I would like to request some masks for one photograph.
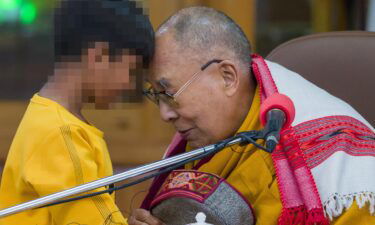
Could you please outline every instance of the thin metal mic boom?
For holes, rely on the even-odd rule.
[[[30,201],[7,208],[0,211],[0,218],[21,212],[27,210],[32,209],[46,205],[70,196],[76,195],[102,187],[118,182],[149,173],[150,172],[163,168],[177,164],[184,161],[188,160],[197,156],[211,152],[213,153],[217,150],[218,144],[215,144],[204,147],[168,158],[157,161],[152,163],[137,167],[121,173],[77,186],[76,187],[52,194]],[[244,141],[243,137],[238,137],[228,142],[225,146],[237,144]]]

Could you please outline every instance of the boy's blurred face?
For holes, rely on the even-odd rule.
[[[95,103],[95,106],[99,108],[108,108],[109,103],[115,103],[124,90],[136,90],[136,74],[133,72],[140,68],[136,68],[141,65],[141,57],[124,51],[120,54],[110,57],[108,53],[108,48],[103,44],[97,43],[95,48],[89,48],[86,61],[86,67],[83,72],[82,89],[83,99],[91,103]]]

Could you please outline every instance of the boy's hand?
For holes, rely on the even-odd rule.
[[[157,218],[151,215],[152,214],[148,211],[143,209],[135,209],[131,214],[128,220],[128,224],[131,225],[165,225],[164,223]]]

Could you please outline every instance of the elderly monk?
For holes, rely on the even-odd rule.
[[[271,154],[252,145],[237,145],[228,147],[212,156],[186,165],[184,169],[214,174],[222,178],[247,200],[252,207],[256,224],[375,224],[374,208],[375,204],[375,176],[371,174],[375,167],[375,140],[374,130],[369,123],[347,104],[307,81],[297,74],[277,64],[262,59],[258,56],[251,57],[251,50],[249,42],[238,25],[226,15],[213,9],[202,7],[193,7],[181,10],[171,17],[158,29],[156,37],[156,51],[152,64],[152,73],[148,78],[151,86],[146,93],[158,106],[163,120],[172,124],[177,132],[174,141],[166,153],[166,157],[182,152],[208,145],[230,137],[242,131],[263,129],[259,115],[265,83],[261,84],[261,77],[268,76],[273,77],[272,86],[291,98],[296,108],[296,116],[291,127],[282,130],[281,145]],[[129,224],[164,224],[163,219],[153,215],[154,202],[163,187],[160,183],[167,182],[166,176],[159,176],[154,181],[141,209],[134,210],[129,220]],[[189,209],[174,208],[175,214]]]

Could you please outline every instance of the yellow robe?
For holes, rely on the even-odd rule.
[[[257,225],[269,225],[276,224],[282,208],[275,172],[270,154],[251,145],[241,147],[236,145],[227,148],[218,153],[207,163],[202,166],[197,170],[201,171],[216,174],[224,178],[244,196],[248,199],[254,210]],[[370,215],[368,205],[360,209],[354,202],[350,209],[345,212],[339,217],[333,220],[331,224],[340,225],[349,225],[356,224],[360,225],[375,224],[375,216]],[[259,89],[258,87],[252,105],[246,118],[238,131],[241,132],[251,130],[258,130],[262,129],[259,117],[260,101]],[[186,165],[185,169],[192,169],[196,163]]]
[[[0,189],[0,208],[4,208],[37,198],[107,176],[112,175],[112,167],[111,162],[102,132],[96,128],[81,121],[57,103],[36,94],[32,99],[20,124],[11,146],[4,169]],[[0,225],[56,225],[79,224],[96,225],[111,224],[104,222],[111,220],[120,224],[127,224],[116,206],[114,200],[114,195],[104,194],[95,197],[40,209],[29,210],[24,212],[6,217],[0,219]]]

